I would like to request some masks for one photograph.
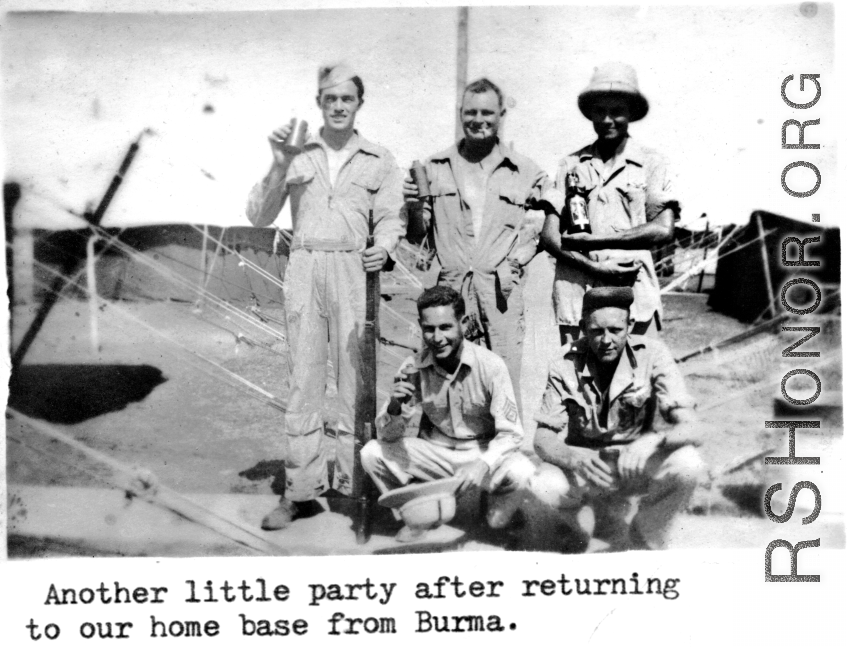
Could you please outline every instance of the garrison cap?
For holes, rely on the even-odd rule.
[[[592,312],[598,309],[608,307],[613,307],[628,310],[634,301],[634,294],[632,288],[628,287],[597,287],[586,292],[583,298],[582,313],[583,318]]]
[[[340,64],[322,66],[319,68],[318,77],[318,91],[329,88],[352,79],[358,75],[352,68],[344,63],[338,63]]]

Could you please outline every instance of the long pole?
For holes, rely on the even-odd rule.
[[[458,7],[457,36],[457,65],[456,88],[456,123],[455,136],[457,141],[461,139],[463,135],[462,123],[459,113],[463,96],[464,90],[467,84],[468,68],[468,31],[469,7]]]
[[[354,443],[355,454],[354,461],[354,482],[353,486],[356,505],[355,533],[357,544],[365,544],[371,537],[371,509],[376,492],[373,484],[365,473],[361,463],[361,449],[374,437],[373,424],[376,417],[376,389],[377,367],[376,345],[379,334],[378,310],[380,297],[379,272],[366,272],[366,305],[365,318],[361,348],[362,356],[363,397],[361,415],[363,419],[360,423]],[[369,233],[366,245],[369,249],[374,243],[374,233],[373,210],[369,211]]]
[[[13,368],[19,366],[56,302],[67,281],[64,275],[72,273],[78,265],[76,261],[63,266],[62,276],[55,277],[35,317],[20,343],[12,356],[12,362]],[[98,226],[132,162],[139,147],[141,138],[145,134],[142,132],[129,148],[118,171],[112,180],[103,198],[94,213],[85,213],[85,219],[94,226]]]

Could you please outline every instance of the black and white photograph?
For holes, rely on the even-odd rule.
[[[661,5],[353,5],[207,2],[147,5],[125,0],[113,3],[9,3],[0,30],[8,390],[0,516],[5,524],[3,594],[11,600],[26,572],[38,573],[38,587],[3,631],[15,646],[39,640],[80,644],[119,639],[281,637],[406,635],[412,641],[459,632],[503,632],[496,640],[543,639],[560,607],[525,606],[574,600],[595,605],[567,642],[619,645],[638,596],[663,601],[653,619],[687,587],[668,565],[743,577],[734,560],[750,562],[751,590],[799,600],[807,590],[843,584],[845,546],[840,221],[844,177],[836,143],[843,134],[843,68],[833,3]],[[301,612],[322,612],[320,621],[251,619],[250,602],[287,598],[286,572],[311,584],[290,588]],[[149,603],[142,622],[75,622],[71,613],[122,601]],[[741,636],[720,623],[707,629],[655,629],[658,645]],[[449,607],[389,618],[397,581],[419,600],[453,599]],[[207,624],[157,621],[170,601],[209,613]],[[230,625],[206,608],[229,597],[249,609]],[[812,644],[838,644],[835,618],[804,634]],[[154,574],[189,573],[193,565],[220,565],[227,580],[206,568],[158,588]],[[384,616],[358,617],[355,600],[383,607]],[[120,573],[143,574],[151,575],[141,589],[122,584]],[[521,605],[518,621],[499,617],[507,597]],[[340,564],[339,580],[307,579]],[[420,581],[401,581],[405,563]],[[494,604],[480,617],[476,598]]]

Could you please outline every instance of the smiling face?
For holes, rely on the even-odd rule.
[[[596,99],[590,110],[591,119],[593,123],[594,129],[600,140],[612,141],[619,140],[626,136],[631,118],[631,112],[629,102],[623,97],[612,95],[606,95]]]
[[[480,93],[468,92],[464,94],[461,111],[462,126],[466,140],[478,143],[493,139],[497,136],[501,120],[506,111],[501,107],[497,94],[491,90]]]
[[[614,364],[622,354],[627,342],[630,324],[629,317],[629,311],[618,307],[604,307],[590,312],[581,323],[582,329],[591,350],[598,362],[602,364]]]
[[[463,320],[459,319],[452,305],[425,307],[420,314],[420,324],[425,344],[439,364],[448,364],[454,362],[458,357],[464,337]]]
[[[358,97],[358,88],[352,80],[348,80],[334,86],[321,90],[317,100],[323,114],[324,126],[328,130],[340,132],[350,130],[354,127],[356,115],[362,104],[362,100]]]

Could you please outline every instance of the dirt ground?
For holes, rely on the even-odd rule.
[[[12,379],[10,405],[25,414],[55,423],[74,438],[125,463],[150,469],[161,482],[182,493],[278,494],[282,491],[281,412],[253,397],[221,369],[234,373],[284,401],[287,389],[285,343],[249,324],[237,325],[234,313],[223,317],[214,306],[179,302],[111,302],[98,310],[100,351],[91,348],[89,303],[78,300],[63,300],[54,308],[22,366]],[[787,370],[780,351],[798,337],[766,333],[745,342],[680,364],[708,431],[702,452],[717,479],[696,494],[690,509],[693,514],[718,514],[729,519],[761,515],[763,483],[760,450],[785,444],[784,435],[767,434],[762,421],[772,418],[781,375]],[[42,437],[23,426],[8,420],[8,484],[102,487],[109,470],[61,444]],[[532,411],[541,398],[547,365],[559,346],[549,300],[553,266],[546,255],[537,258],[529,268],[526,293],[527,327],[522,385],[528,449],[533,433]],[[704,294],[665,296],[665,339],[677,358],[747,329],[745,325],[709,310]],[[841,433],[840,322],[824,319],[816,348],[828,349],[818,361],[827,393],[839,396],[821,413],[826,419],[814,442],[825,444]],[[381,335],[400,344],[416,346],[414,299],[418,292],[403,281],[386,277],[383,281],[384,308],[381,315]],[[394,370],[409,352],[404,347],[380,345],[378,387],[383,395],[389,388]],[[35,306],[18,306],[13,313],[13,348],[34,316]],[[282,311],[266,308],[261,311],[271,326],[281,330]],[[754,459],[729,473],[722,473],[749,456]],[[433,276],[417,272],[418,278],[428,285]],[[28,551],[11,541],[9,552]],[[807,388],[800,377],[795,389]]]

